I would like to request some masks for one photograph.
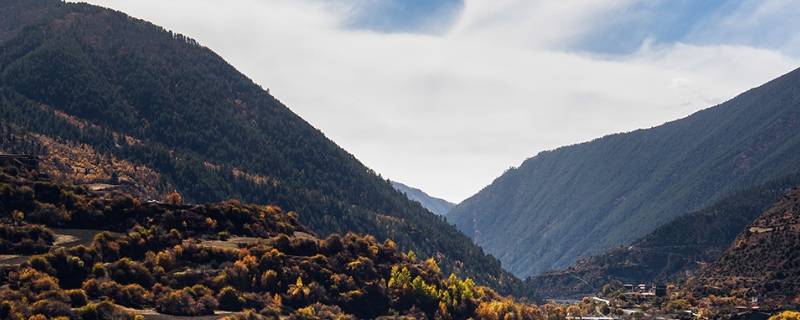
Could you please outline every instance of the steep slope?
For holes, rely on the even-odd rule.
[[[679,215],[705,207],[726,194],[748,186],[800,171],[800,72],[796,70],[717,106],[696,113],[686,118],[649,129],[612,135],[589,142],[544,152],[527,160],[518,168],[509,170],[482,191],[455,207],[447,218],[489,252],[498,257],[509,270],[520,276],[535,275],[545,271],[567,267],[579,259],[640,238]]]
[[[717,293],[721,290],[726,294],[743,298],[758,297],[766,301],[768,305],[781,305],[800,297],[800,189],[795,189],[788,193],[778,202],[749,225],[735,240],[722,256],[701,275],[698,282],[705,286],[705,290]]]
[[[599,292],[606,283],[650,283],[654,281],[664,282],[681,276],[693,274],[703,266],[714,262],[730,245],[736,237],[755,219],[793,188],[800,185],[800,175],[795,174],[727,196],[705,209],[681,216],[670,222],[657,228],[654,232],[628,245],[616,248],[599,255],[581,259],[576,264],[565,270],[549,272],[525,280],[540,296],[553,298],[578,297]]]
[[[518,281],[504,272],[497,261],[484,253],[457,230],[392,188],[389,184],[207,48],[193,40],[115,11],[84,4],[70,4],[55,0],[10,0],[0,2],[0,129],[0,151],[39,154],[54,175],[99,185],[123,185],[139,192],[143,198],[158,198],[175,189],[190,202],[217,202],[233,197],[247,202],[276,204],[288,210],[301,212],[301,221],[321,235],[351,231],[372,234],[379,239],[393,239],[405,250],[414,250],[420,256],[437,256],[444,262],[443,269],[474,277],[480,283],[490,284],[507,292]]]
[[[417,202],[430,211],[438,215],[444,215],[456,205],[443,199],[442,199],[431,196],[419,189],[411,187],[399,182],[391,181],[392,186],[397,190],[406,195],[409,199]]]

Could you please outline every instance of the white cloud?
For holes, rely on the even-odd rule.
[[[793,0],[741,0],[727,4],[729,10],[724,10],[725,14],[718,14],[702,21],[686,37],[694,41],[716,43],[730,43],[743,44],[767,48],[772,48],[795,55],[800,55],[800,36],[797,32],[800,27],[800,20],[796,17],[800,9],[800,2]]]
[[[797,61],[777,51],[730,45],[657,44],[644,46],[633,54],[617,57],[600,57],[561,51],[562,45],[590,29],[599,17],[631,1],[580,1],[468,0],[459,21],[443,36],[374,33],[340,28],[352,8],[320,0],[239,0],[222,2],[213,0],[92,0],[93,3],[118,9],[197,39],[220,54],[240,70],[264,86],[301,116],[383,176],[422,188],[428,193],[458,201],[475,193],[506,169],[543,150],[594,138],[605,134],[657,125],[723,101],[796,67]]]

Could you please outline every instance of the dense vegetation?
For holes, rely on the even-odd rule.
[[[54,243],[55,235],[49,229],[39,226],[5,224],[0,226],[0,254],[30,254],[46,252]]]
[[[405,194],[411,200],[418,202],[425,208],[438,215],[444,215],[456,205],[443,199],[432,197],[420,189],[411,187],[399,182],[391,181],[391,183],[395,189]]]
[[[719,259],[699,276],[697,286],[708,294],[732,296],[744,299],[759,298],[771,305],[781,306],[793,302],[800,302],[800,188],[787,193],[782,199],[752,222],[735,240]]]
[[[219,202],[233,197],[248,202],[277,205],[288,210],[304,212],[300,220],[322,236],[351,231],[373,235],[380,240],[393,239],[403,249],[438,258],[445,271],[473,277],[478,283],[490,285],[504,292],[522,293],[519,280],[502,270],[499,261],[487,255],[452,226],[408,199],[385,181],[211,51],[190,39],[121,13],[84,4],[65,3],[57,0],[8,0],[0,3],[0,151],[40,155],[51,176],[63,176],[62,180],[94,183],[99,188],[117,184],[146,198],[160,198],[176,189],[188,202]]]
[[[126,319],[150,307],[163,314],[191,316],[208,315],[220,310],[235,312],[231,319],[369,319],[381,316],[448,319],[564,319],[567,309],[554,305],[537,306],[517,303],[467,279],[443,275],[436,259],[420,259],[412,252],[402,253],[392,240],[378,242],[374,237],[352,234],[341,236],[334,234],[320,240],[297,222],[297,214],[272,206],[249,205],[234,201],[202,205],[179,204],[179,199],[171,197],[173,203],[144,202],[125,193],[114,191],[103,194],[92,193],[82,186],[59,185],[41,177],[35,170],[5,165],[0,170],[0,227],[14,226],[42,230],[48,227],[93,228],[117,232],[100,232],[87,246],[51,247],[47,253],[33,256],[21,265],[3,267],[0,280],[0,319],[53,319],[60,316],[72,319]]]
[[[569,269],[547,273],[531,278],[526,281],[536,292],[545,297],[567,297],[598,293],[608,283],[649,283],[654,281],[665,283],[686,275],[694,274],[702,266],[713,262],[727,249],[737,236],[756,218],[793,188],[800,185],[800,175],[795,174],[729,195],[707,208],[677,218],[671,222],[659,227],[652,233],[628,245],[610,250],[600,255],[582,259]]]
[[[732,192],[800,171],[800,81],[799,69],[722,104],[655,128],[608,136],[589,142],[540,153],[524,162],[519,168],[509,170],[481,192],[457,206],[446,217],[489,252],[499,258],[508,269],[519,276],[532,276],[550,270],[566,268],[582,257],[590,256],[643,237],[662,225],[685,213],[702,209]]]

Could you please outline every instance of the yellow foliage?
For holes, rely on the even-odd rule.
[[[415,262],[417,258],[416,254],[413,251],[409,250],[406,254],[407,259],[408,259],[413,262]]]
[[[432,271],[435,273],[441,273],[441,270],[433,256],[425,261],[426,266]]]
[[[402,267],[401,269],[399,265],[394,265],[391,270],[390,278],[388,284],[389,288],[405,290],[409,289],[411,286],[411,275],[410,270],[406,267]]]
[[[769,320],[800,320],[800,312],[796,311],[784,311],[780,313],[775,315],[774,315],[769,318]]]

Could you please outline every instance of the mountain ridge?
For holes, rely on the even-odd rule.
[[[401,248],[441,259],[443,270],[473,277],[478,283],[490,285],[505,294],[519,289],[519,280],[502,270],[499,262],[484,252],[456,229],[406,197],[347,152],[213,52],[192,39],[113,10],[55,0],[10,0],[0,4],[0,117],[0,150],[42,156],[45,165],[64,179],[104,185],[124,184],[139,190],[144,198],[162,198],[175,191],[189,202],[219,202],[233,197],[249,203],[269,202],[291,211],[301,212],[301,222],[321,235],[352,231],[395,240]]]
[[[420,203],[424,207],[437,215],[444,216],[456,205],[444,199],[433,197],[420,189],[412,187],[396,181],[390,181],[395,189],[405,194],[410,199]]]
[[[727,193],[748,185],[758,184],[798,170],[797,159],[800,155],[798,138],[794,133],[799,126],[800,71],[795,70],[763,85],[749,90],[724,103],[657,127],[610,135],[587,142],[540,153],[500,176],[492,184],[455,207],[447,218],[489,252],[499,258],[508,269],[519,276],[530,276],[549,270],[564,268],[583,257],[635,240],[682,213],[700,209]],[[608,233],[611,228],[620,232]]]

